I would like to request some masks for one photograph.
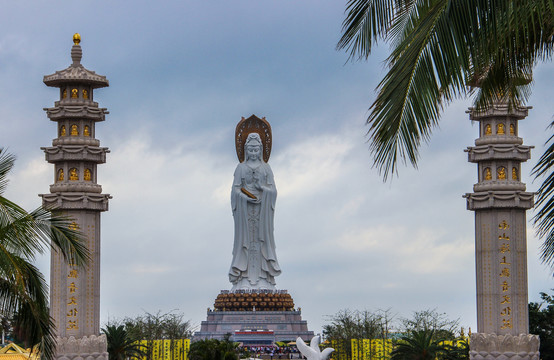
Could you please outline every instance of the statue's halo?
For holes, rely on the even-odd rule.
[[[249,133],[257,133],[259,134],[263,144],[263,160],[267,163],[271,154],[272,140],[272,136],[271,127],[268,121],[263,116],[261,119],[254,115],[252,115],[248,118],[242,117],[237,125],[235,133],[235,142],[237,155],[240,162],[243,162],[245,158],[244,149],[244,145]]]

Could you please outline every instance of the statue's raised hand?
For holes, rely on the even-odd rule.
[[[310,346],[307,346],[303,340],[299,336],[296,341],[296,344],[300,352],[309,360],[326,360],[334,350],[333,348],[326,348],[321,352],[319,348],[320,340],[320,336],[315,336],[311,339]]]

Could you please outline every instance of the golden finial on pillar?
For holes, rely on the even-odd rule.
[[[81,40],[81,37],[79,33],[75,33],[73,36],[73,41],[75,45],[79,45]]]

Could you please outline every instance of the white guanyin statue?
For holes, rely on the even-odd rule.
[[[276,256],[274,236],[274,212],[277,193],[271,168],[264,159],[263,155],[265,147],[259,134],[251,131],[244,142],[244,160],[239,163],[235,171],[231,195],[231,203],[234,220],[234,236],[233,257],[229,273],[229,281],[233,284],[232,291],[248,289],[275,289],[275,279],[281,272]]]

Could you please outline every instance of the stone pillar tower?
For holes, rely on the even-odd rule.
[[[95,89],[110,86],[107,78],[87,69],[80,63],[82,56],[79,33],[73,36],[74,44],[71,51],[72,64],[67,68],[44,77],[44,82],[47,86],[59,88],[60,100],[51,108],[45,108],[48,118],[56,123],[57,137],[53,139],[52,146],[41,148],[45,153],[46,160],[54,166],[54,184],[50,185],[50,194],[42,194],[43,205],[60,211],[74,219],[73,226],[84,233],[91,256],[91,261],[86,269],[76,268],[73,264],[69,264],[58,254],[53,252],[51,256],[50,314],[54,321],[58,338],[57,357],[73,358],[77,357],[107,360],[105,335],[99,336],[100,274],[100,212],[108,210],[108,202],[110,195],[102,193],[101,185],[97,184],[97,165],[105,162],[108,148],[100,147],[100,142],[95,137],[95,126],[97,122],[104,121],[108,112],[93,101]]]
[[[480,137],[474,141],[476,146],[467,148],[469,162],[478,163],[478,181],[473,188],[474,192],[464,196],[467,200],[467,209],[475,212],[476,268],[477,292],[477,315],[478,333],[472,333],[470,355],[471,359],[506,359],[511,358],[509,353],[519,353],[518,359],[539,359],[538,346],[538,336],[528,334],[527,252],[526,233],[526,210],[534,206],[534,194],[526,191],[526,186],[521,181],[521,165],[530,158],[531,146],[523,146],[523,141],[518,135],[518,122],[527,116],[529,107],[509,107],[505,102],[496,102],[488,109],[480,112],[471,107],[468,112],[471,120],[479,122]]]

